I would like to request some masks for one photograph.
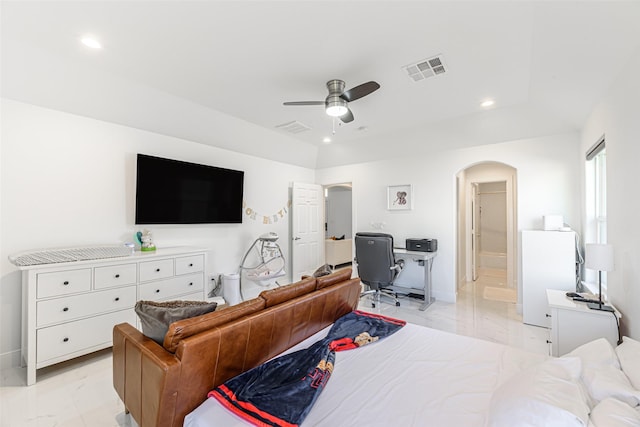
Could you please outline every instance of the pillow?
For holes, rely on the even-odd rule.
[[[618,357],[622,370],[626,375],[632,385],[635,389],[640,390],[640,342],[627,337],[623,337],[623,343],[616,347],[615,351]]]
[[[563,357],[579,357],[582,362],[582,373],[581,377],[594,405],[607,398],[612,397],[620,400],[631,406],[637,406],[640,402],[640,391],[635,390],[625,375],[620,368],[620,364],[616,352],[608,341],[604,337],[585,344],[577,348]]]
[[[197,316],[211,312],[215,310],[217,306],[216,302],[209,303],[202,301],[169,301],[165,302],[143,301],[138,301],[135,306],[135,310],[140,320],[142,326],[143,334],[157,342],[158,344],[163,345],[163,341],[170,324],[178,320]]]
[[[328,275],[332,273],[331,267],[327,264],[323,264],[325,265],[318,267],[312,275],[312,277],[316,278]]]
[[[579,357],[583,364],[583,370],[586,365],[594,365],[611,366],[617,369],[620,369],[620,364],[615,351],[609,341],[604,338],[601,338],[594,340],[580,346],[564,356],[573,357]]]
[[[586,426],[588,422],[589,407],[586,402],[587,398],[582,391],[578,381],[581,370],[581,362],[579,358],[560,358],[551,359],[526,369],[512,377],[495,390],[491,399],[488,425],[493,427],[532,426]]]
[[[590,416],[590,420],[595,427],[636,427],[640,425],[640,413],[627,404],[619,400],[612,398],[606,398],[599,403],[592,411]]]

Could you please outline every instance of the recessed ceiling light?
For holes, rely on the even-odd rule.
[[[495,103],[493,99],[488,99],[484,101],[481,104],[482,107],[487,108],[494,105],[494,103]]]
[[[94,38],[89,36],[84,36],[86,37],[81,38],[81,43],[90,48],[95,49],[101,49],[102,45]]]
[[[330,144],[332,142],[331,138],[327,137],[326,136],[323,140],[323,143],[326,144]]]

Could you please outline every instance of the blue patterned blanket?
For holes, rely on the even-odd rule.
[[[256,426],[270,426],[289,427],[298,426],[306,417],[330,378],[335,362],[335,352],[354,349],[391,335],[405,325],[405,321],[376,314],[359,311],[353,311],[335,321],[327,336],[309,347],[271,360],[231,379],[209,392],[208,396],[216,399],[229,410]]]

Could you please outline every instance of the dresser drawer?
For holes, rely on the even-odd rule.
[[[193,256],[176,258],[175,265],[175,274],[178,275],[193,273],[197,272],[204,271],[204,255],[195,255]]]
[[[96,267],[94,273],[94,288],[99,289],[127,285],[136,283],[136,275],[137,271],[136,264],[126,264],[102,267]]]
[[[36,315],[36,326],[40,327],[73,320],[85,317],[133,307],[136,301],[136,286],[125,287],[59,298],[42,301],[37,302]]]
[[[36,292],[37,298],[44,298],[64,295],[88,291],[91,289],[91,269],[81,269],[47,273],[41,273],[37,274],[37,279],[36,284],[37,290]]]
[[[67,355],[78,352],[88,353],[87,349],[112,346],[112,329],[116,324],[125,322],[136,325],[136,316],[132,309],[125,310],[45,328],[39,329],[36,336],[36,360],[38,364]]]
[[[180,276],[170,279],[157,281],[140,285],[140,291],[139,298],[142,300],[162,300],[173,299],[179,296],[203,291],[204,287],[204,277],[203,273],[196,273],[196,274]]]
[[[160,260],[144,262],[140,263],[140,281],[142,282],[160,279],[174,276],[174,259],[163,259],[165,260]]]

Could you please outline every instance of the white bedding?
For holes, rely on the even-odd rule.
[[[397,333],[377,343],[354,350],[337,352],[334,371],[322,394],[302,425],[306,426],[426,426],[485,426],[493,391],[508,378],[525,368],[544,360],[545,356],[526,352],[503,345],[457,335],[411,324],[408,324]],[[215,399],[210,398],[185,418],[185,427],[239,427],[250,425],[220,406]],[[303,348],[327,333],[327,328],[292,349]]]

